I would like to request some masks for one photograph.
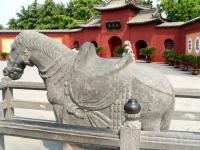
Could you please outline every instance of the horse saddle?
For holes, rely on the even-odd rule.
[[[124,57],[120,59],[109,59],[101,58],[96,55],[96,49],[92,43],[87,42],[81,47],[74,60],[68,74],[69,75],[68,80],[69,87],[70,93],[74,103],[83,108],[87,110],[100,110],[109,107],[115,100],[119,99],[119,94],[120,96],[123,86],[122,82],[120,79],[119,72],[121,71],[131,62],[132,58],[129,56]]]

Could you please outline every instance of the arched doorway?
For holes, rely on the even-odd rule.
[[[172,39],[166,39],[164,43],[165,47],[165,49],[174,49],[174,43]]]
[[[119,55],[116,51],[116,48],[118,48],[122,47],[122,41],[119,37],[115,36],[112,37],[108,40],[110,41],[108,41],[111,53],[111,56],[114,57],[119,57]]]
[[[96,48],[98,47],[98,45],[96,41],[91,41],[92,45],[93,43]]]
[[[145,56],[144,55],[140,55],[139,49],[140,50],[142,48],[146,48],[147,47],[147,43],[143,40],[138,40],[140,41],[137,41],[135,45],[136,47],[136,55],[138,59],[145,59]]]

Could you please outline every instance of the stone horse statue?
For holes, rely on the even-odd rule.
[[[20,78],[26,66],[35,66],[37,67],[47,89],[47,96],[49,101],[53,106],[56,118],[58,123],[78,124],[87,126],[111,128],[118,130],[125,118],[123,108],[125,103],[128,99],[133,98],[139,102],[142,108],[140,121],[142,122],[142,129],[145,130],[155,130],[153,131],[168,130],[174,108],[174,94],[172,86],[165,77],[155,70],[137,65],[128,54],[122,58],[116,59],[108,59],[97,57],[94,45],[90,43],[83,44],[78,53],[76,53],[65,46],[46,36],[33,31],[22,31],[16,38],[12,45],[12,49],[10,55],[7,66],[4,70],[4,75],[16,80]]]

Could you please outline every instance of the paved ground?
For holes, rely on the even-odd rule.
[[[159,70],[169,79],[172,84],[174,88],[187,88],[196,89],[200,89],[200,75],[195,76],[190,74],[192,73],[188,71],[181,71],[180,69],[176,69],[172,66],[166,65],[168,64],[158,63],[144,63],[140,62],[139,65],[143,65],[151,67]]]
[[[138,64],[142,66],[147,66],[158,70],[162,72],[169,80],[174,88],[181,88],[196,89],[200,89],[200,75],[195,76],[190,74],[192,73],[189,71],[182,71],[166,64],[160,63],[149,63],[139,62]],[[176,98],[175,110],[177,111],[200,112],[200,99],[184,98]],[[191,131],[200,132],[200,122],[198,121],[186,121],[176,120],[172,120],[170,130],[185,131]]]
[[[139,65],[144,66],[144,65],[150,67],[160,70],[170,81],[175,88],[183,88],[200,89],[200,76],[193,76],[188,72],[183,72],[179,70],[164,64],[154,63],[149,64],[140,62]],[[47,150],[47,149],[52,150],[60,150],[59,144],[55,142],[26,139],[6,136],[5,140],[6,146],[6,150]],[[183,111],[200,112],[200,99],[180,98],[176,98],[176,111]],[[42,119],[54,120],[55,118],[53,112],[43,111],[29,110],[15,109],[15,115],[21,117],[29,117],[33,118]],[[15,99],[33,100],[42,101],[47,101],[46,92],[34,91],[15,90],[14,95]],[[189,131],[196,131],[200,132],[200,125],[199,127],[200,122],[190,121],[185,121],[173,120],[171,126],[170,130]],[[42,82],[42,81],[37,72],[37,68],[33,67],[27,67],[24,74],[20,80],[21,81],[27,81]],[[6,62],[0,62],[0,78],[3,78],[2,71],[5,66],[6,66]],[[1,95],[0,98],[1,100]]]

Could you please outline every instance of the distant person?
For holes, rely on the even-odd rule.
[[[73,51],[78,52],[80,47],[79,44],[79,42],[77,41],[74,42],[74,47],[72,49]]]
[[[131,56],[132,56],[134,63],[135,61],[135,56],[132,49],[130,41],[126,40],[124,43],[124,51],[122,55],[123,57],[128,54]]]
[[[77,54],[78,52],[78,50],[75,46],[73,49],[72,47],[72,51],[76,52]]]

